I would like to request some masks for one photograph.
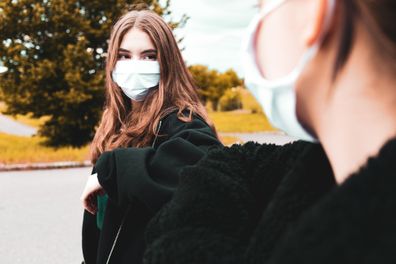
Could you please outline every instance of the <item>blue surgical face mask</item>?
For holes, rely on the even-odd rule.
[[[276,0],[269,1],[266,7],[258,15],[254,17],[249,26],[242,46],[243,64],[245,75],[245,83],[247,87],[252,93],[264,109],[265,113],[272,124],[285,132],[289,135],[300,139],[313,142],[318,141],[308,132],[307,132],[297,119],[296,104],[296,96],[295,89],[296,83],[304,69],[309,62],[317,53],[321,44],[321,39],[307,50],[300,59],[296,66],[290,73],[283,77],[275,80],[267,80],[261,73],[256,62],[255,37],[260,21],[265,18],[288,0]],[[334,11],[335,0],[328,0],[328,9],[324,27],[322,34],[328,30],[331,18]]]
[[[112,79],[122,90],[130,99],[137,101],[143,101],[145,98],[149,90],[155,87],[159,84],[160,76],[160,67],[158,61],[130,60],[121,60],[116,63],[116,65],[112,73]]]

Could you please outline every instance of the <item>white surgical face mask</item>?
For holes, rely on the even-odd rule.
[[[112,73],[112,78],[127,96],[131,99],[137,101],[143,101],[148,93],[149,89],[156,87],[158,85],[160,78],[160,67],[158,61],[130,60],[121,60],[116,63],[116,65]]]
[[[317,53],[321,43],[321,39],[305,52],[295,67],[290,73],[283,77],[275,80],[269,80],[264,77],[259,70],[256,62],[255,43],[255,35],[261,20],[268,16],[272,12],[288,0],[274,0],[268,2],[267,6],[252,20],[248,28],[247,35],[242,46],[243,58],[243,65],[245,72],[245,83],[248,89],[250,90],[261,105],[270,121],[274,126],[282,130],[291,136],[304,140],[313,142],[317,141],[301,125],[297,119],[296,108],[296,100],[295,85],[302,72],[307,64]],[[328,0],[328,9],[324,27],[324,32],[326,32],[334,10],[335,0]]]

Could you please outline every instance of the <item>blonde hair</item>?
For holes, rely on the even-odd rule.
[[[131,11],[121,17],[113,27],[110,38],[106,62],[106,101],[100,123],[91,145],[91,160],[94,165],[100,154],[118,147],[141,147],[149,145],[155,136],[157,126],[161,118],[173,111],[178,110],[178,118],[185,122],[191,121],[193,112],[197,114],[209,124],[216,134],[215,130],[207,115],[206,110],[200,101],[197,93],[197,89],[190,74],[187,69],[171,29],[165,21],[153,11],[147,10]],[[132,28],[137,28],[148,34],[157,50],[157,59],[160,65],[161,76],[158,89],[151,89],[141,106],[138,110],[132,109],[131,102],[123,93],[116,83],[111,79],[111,73],[117,61],[118,50],[125,34]],[[184,116],[182,112],[185,108],[190,111],[188,116]]]

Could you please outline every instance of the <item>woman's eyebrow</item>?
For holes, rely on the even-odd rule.
[[[151,52],[155,53],[158,51],[154,49],[147,49],[149,50],[145,50],[141,53],[150,53]]]
[[[123,52],[130,53],[130,51],[122,48],[119,48],[118,51],[121,52],[119,51]]]

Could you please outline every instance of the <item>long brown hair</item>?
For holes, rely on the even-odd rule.
[[[120,147],[141,147],[149,145],[155,136],[157,126],[162,117],[176,110],[179,119],[185,122],[191,121],[193,112],[203,119],[215,130],[208,118],[205,108],[200,101],[192,78],[187,69],[171,29],[161,17],[152,11],[148,10],[139,11],[131,11],[122,16],[114,26],[111,33],[106,61],[106,99],[100,124],[91,144],[91,160],[94,165],[101,153]],[[131,100],[123,94],[121,90],[111,77],[111,73],[117,61],[118,50],[125,34],[132,28],[137,28],[148,34],[157,50],[157,59],[160,65],[160,80],[158,89],[151,89],[139,109],[132,109]],[[183,115],[182,111],[186,109],[190,110],[188,116]]]

